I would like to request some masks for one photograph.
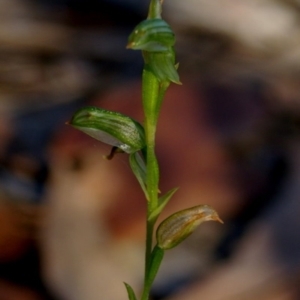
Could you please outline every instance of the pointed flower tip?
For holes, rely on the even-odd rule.
[[[215,221],[220,222],[218,223],[224,224],[224,221],[217,215],[211,218],[213,219],[211,220]]]
[[[129,39],[129,40],[126,46],[126,49],[130,49],[135,50],[137,43],[133,40]]]

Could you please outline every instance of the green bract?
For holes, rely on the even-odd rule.
[[[197,226],[206,221],[218,221],[223,223],[214,209],[207,205],[200,205],[180,211],[172,215],[163,221],[159,226],[156,233],[157,243],[160,248],[165,250],[170,249],[176,246],[191,234],[195,230]]]
[[[120,113],[106,110],[96,107],[89,106],[78,110],[73,116],[69,124],[83,132],[100,141],[118,148],[127,153],[133,153],[140,150],[145,147],[145,143],[144,130],[141,124],[131,118]]]
[[[143,54],[146,66],[147,66],[160,82],[165,81],[170,81],[177,84],[181,84],[175,63],[175,57],[173,48],[174,47],[170,48],[168,52],[148,52],[144,51]]]

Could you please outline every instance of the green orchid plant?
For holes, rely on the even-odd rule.
[[[147,202],[145,260],[144,284],[142,293],[138,299],[148,300],[151,288],[163,258],[165,251],[176,246],[192,233],[200,223],[211,220],[222,222],[215,210],[207,205],[201,205],[180,211],[163,220],[156,230],[156,245],[153,241],[155,225],[158,218],[163,209],[177,190],[175,187],[161,196],[159,190],[159,167],[155,152],[155,139],[157,123],[164,96],[171,83],[181,84],[177,70],[174,47],[175,41],[175,36],[171,28],[161,17],[163,0],[151,0],[147,19],[138,24],[130,35],[128,41],[127,48],[142,51],[144,62],[142,77],[142,99],[144,114],[144,126],[131,118],[117,112],[109,111],[96,107],[84,107],[74,114],[69,124],[96,139],[112,146],[112,152],[105,158],[112,159],[115,153],[120,152],[128,153],[131,168],[143,191]],[[129,300],[138,300],[137,295],[129,284],[125,283]]]

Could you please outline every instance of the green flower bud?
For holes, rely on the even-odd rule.
[[[144,129],[141,124],[129,117],[116,112],[110,111],[95,107],[85,107],[78,110],[73,116],[69,124],[81,131],[100,141],[118,148],[127,153],[133,153],[140,150],[145,147]]]
[[[130,48],[134,50],[142,50],[152,52],[160,52],[169,51],[170,47],[174,46],[175,42],[175,37],[173,32],[169,25],[162,19],[157,18],[155,19],[147,19],[138,24],[130,35],[129,38],[127,48]]]
[[[214,209],[207,205],[200,205],[194,207],[183,210],[173,214],[163,221],[159,226],[156,232],[157,243],[160,248],[165,250],[170,249],[176,246],[189,236],[200,224],[206,221],[219,221],[220,223],[224,223],[219,217],[217,213]]]
[[[158,80],[159,82],[166,81],[173,82],[177,84],[181,84],[175,63],[175,55],[173,47],[175,43],[175,37],[173,32],[169,25],[163,20],[159,18],[151,18],[143,21],[138,25],[135,28],[129,37],[127,48],[130,48],[134,50],[143,50],[143,55],[145,63]]]

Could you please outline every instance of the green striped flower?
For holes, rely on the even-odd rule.
[[[127,153],[133,153],[140,150],[145,147],[145,143],[144,130],[141,124],[129,117],[117,112],[110,111],[96,107],[91,106],[79,109],[73,116],[71,120],[68,124],[96,139],[111,146],[116,147]]]

